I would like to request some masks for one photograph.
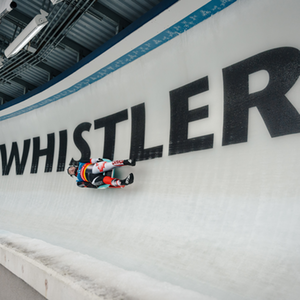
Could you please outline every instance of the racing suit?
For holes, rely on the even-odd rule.
[[[112,172],[108,172],[115,168],[120,167],[127,165],[132,165],[132,163],[128,160],[105,161],[105,160],[98,158],[93,158],[87,161],[80,161],[78,165],[77,174],[77,187],[97,188],[101,185],[108,184],[110,188],[121,188],[125,186],[124,182],[119,179],[110,177],[111,173]]]

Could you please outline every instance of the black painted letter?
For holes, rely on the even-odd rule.
[[[297,80],[300,74],[300,51],[294,48],[286,47],[271,50],[261,53],[231,66],[227,68],[223,69],[224,85],[224,113],[223,136],[223,145],[227,145],[245,142],[247,142],[248,132],[248,110],[252,107],[257,107],[266,125],[271,137],[276,137],[300,132],[300,117],[298,112],[285,96]],[[268,86],[263,90],[249,95],[249,75],[260,70],[266,70],[269,74],[270,80]]]
[[[135,158],[139,161],[144,160],[160,157],[162,157],[163,146],[158,146],[146,149],[144,149],[145,133],[145,105],[143,102],[142,104],[135,106],[131,108],[132,112],[132,124],[131,139],[131,143],[130,158]]]
[[[32,174],[37,173],[38,169],[39,159],[40,156],[46,156],[46,161],[45,168],[44,172],[47,173],[48,172],[52,172],[53,163],[54,151],[55,140],[54,133],[47,135],[47,148],[46,148],[42,150],[40,148],[40,137],[37,137],[33,138],[33,156],[32,161],[31,172]]]
[[[113,160],[114,156],[115,140],[116,127],[116,123],[118,123],[128,119],[128,114],[127,110],[124,110],[117,113],[94,121],[95,129],[95,130],[103,127],[105,128],[105,132],[104,149],[103,157],[106,158]]]
[[[190,111],[188,109],[188,99],[194,95],[199,94],[208,90],[208,77],[205,77],[170,92],[171,116],[170,144],[169,147],[169,155],[173,155],[183,153],[200,150],[208,149],[213,147],[213,134],[194,138],[188,139],[188,123],[208,117],[208,106],[201,107]]]
[[[0,145],[0,148],[2,160],[2,175],[9,175],[9,174],[13,160],[15,157],[16,170],[16,174],[18,175],[22,175],[24,171],[26,164],[27,161],[30,144],[30,140],[24,140],[23,152],[22,156],[21,163],[20,162],[19,152],[17,143],[15,142],[12,143],[12,147],[9,160],[7,164],[7,156],[6,149],[5,145]]]
[[[74,131],[73,136],[74,142],[77,147],[80,150],[81,154],[81,159],[80,157],[79,161],[90,159],[91,155],[90,147],[89,146],[87,142],[83,139],[82,134],[85,131],[89,131],[91,127],[92,124],[87,122],[86,122],[78,125]],[[74,162],[73,157],[71,161],[72,162]]]
[[[64,171],[66,159],[67,149],[67,130],[64,130],[59,132],[60,138],[59,154],[57,168],[57,172],[61,172]]]

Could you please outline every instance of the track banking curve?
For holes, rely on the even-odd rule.
[[[300,46],[298,35],[300,2],[295,0],[244,0],[232,1],[178,1],[123,39],[58,81],[28,98],[0,111],[0,143],[2,175],[0,182],[0,263],[49,299],[216,299],[220,300],[273,299],[297,300],[300,294],[299,281],[300,212],[299,163],[298,157],[300,124],[299,80]],[[65,174],[69,160],[99,156],[115,159],[134,157],[138,160],[134,168],[124,167],[117,170],[117,176],[122,177],[133,171],[135,183],[123,189],[94,190],[77,188],[74,181]]]

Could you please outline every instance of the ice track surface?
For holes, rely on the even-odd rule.
[[[299,133],[300,89],[299,78],[300,44],[298,36],[300,2],[295,0],[242,0],[238,1],[180,1],[113,47],[59,83],[27,100],[0,112],[0,142],[3,163],[5,149],[7,164],[14,142],[18,145],[20,162],[29,139],[28,154],[22,175],[16,175],[15,160],[8,175],[0,177],[0,262],[9,269],[17,269],[18,276],[30,284],[30,266],[43,270],[45,277],[35,288],[48,299],[55,299],[55,289],[60,281],[73,288],[75,299],[175,299],[262,300],[274,299],[297,300],[300,294],[300,240]],[[134,168],[127,166],[117,170],[116,175],[123,178],[133,171],[135,183],[123,189],[94,190],[76,188],[75,181],[64,173],[64,150],[66,150],[65,163],[85,155],[93,157],[112,155],[115,160],[136,156],[139,160]],[[225,4],[231,5],[199,23],[196,18]],[[22,258],[27,263],[14,264],[9,253]],[[123,55],[141,55],[127,64]],[[109,64],[118,66],[113,72],[104,75]],[[139,47],[143,47],[144,55],[137,54]],[[162,44],[150,50],[152,44]],[[189,26],[181,32],[180,26]],[[94,82],[85,84],[85,78]]]

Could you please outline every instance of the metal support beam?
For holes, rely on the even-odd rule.
[[[24,29],[28,23],[32,20],[32,18],[24,14],[16,9],[15,9],[11,11],[10,12],[7,16],[6,14],[5,18],[6,20],[18,26],[23,25]]]
[[[58,76],[61,72],[58,70],[50,66],[43,62],[41,62],[37,64],[36,67],[38,67],[46,71],[51,74],[52,77],[54,77]]]
[[[98,2],[97,2],[93,4],[92,8],[93,8],[99,12],[99,13],[105,17],[106,17],[113,21],[119,26],[123,28],[124,28],[131,24],[131,22],[127,20],[115,12],[103,5]],[[119,25],[122,24],[122,26]]]
[[[14,98],[0,91],[0,98],[2,98],[1,104],[5,104],[3,103],[13,100]]]
[[[83,56],[84,57],[93,52],[70,39],[66,37],[61,41],[60,45],[64,45],[72,49],[76,52],[81,53]]]
[[[32,90],[38,87],[30,83],[25,81],[25,80],[15,77],[16,78],[14,78],[10,81],[13,81],[24,87],[28,90]]]

